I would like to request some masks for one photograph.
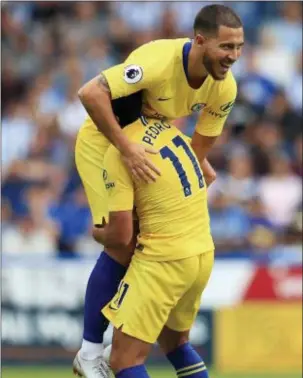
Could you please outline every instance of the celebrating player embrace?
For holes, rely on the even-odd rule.
[[[207,282],[212,266],[213,246],[210,234],[204,181],[210,183],[215,173],[205,158],[219,135],[236,98],[236,83],[230,70],[231,65],[239,58],[244,41],[242,22],[230,7],[219,5],[210,5],[201,9],[194,22],[194,39],[157,40],[144,45],[132,52],[125,62],[107,70],[80,89],[79,96],[90,117],[79,131],[76,146],[76,164],[86,192],[94,222],[94,237],[105,245],[106,252],[102,253],[89,279],[85,301],[83,344],[74,362],[74,371],[90,378],[107,377],[107,369],[102,358],[103,346],[103,334],[108,324],[100,310],[109,303],[104,312],[117,328],[112,359],[117,378],[148,377],[143,364],[150,344],[157,339],[163,326],[167,323],[161,345],[180,377],[199,378],[207,377],[207,371],[201,359],[188,343],[188,331],[194,319],[201,293]],[[184,137],[172,124],[174,119],[194,113],[200,113],[190,148]],[[127,274],[126,269],[133,253],[136,240],[132,227],[133,204],[137,206],[140,228],[136,251]],[[128,358],[120,351],[128,346],[133,351]],[[137,310],[134,300],[141,295]],[[112,300],[125,273],[117,296]]]

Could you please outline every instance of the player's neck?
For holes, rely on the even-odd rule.
[[[200,88],[203,84],[208,74],[208,73],[205,68],[201,64],[199,60],[197,57],[195,49],[192,47],[189,53],[188,64],[188,82],[190,86],[194,89],[196,89]]]

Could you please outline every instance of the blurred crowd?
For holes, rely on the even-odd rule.
[[[91,239],[91,219],[85,196],[74,163],[74,146],[76,134],[86,114],[77,97],[77,91],[81,85],[104,69],[120,62],[137,46],[154,39],[192,36],[192,26],[195,15],[206,2],[44,2],[2,2],[2,40],[2,251],[13,254],[19,253],[56,254],[67,256],[96,253],[100,248]],[[245,25],[246,43],[242,57],[233,70],[238,82],[238,98],[221,137],[209,156],[218,173],[217,181],[209,188],[209,200],[212,230],[218,253],[250,254],[259,259],[283,256],[290,259],[297,258],[297,251],[301,248],[302,224],[302,2],[285,2],[228,2],[240,15]],[[193,131],[196,120],[194,116],[175,122],[189,136]]]

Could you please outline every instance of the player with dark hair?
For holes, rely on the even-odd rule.
[[[197,156],[207,184],[214,179],[215,173],[205,158],[221,132],[226,119],[236,99],[237,86],[230,69],[240,56],[244,40],[244,35],[241,21],[231,8],[221,5],[209,5],[200,10],[194,22],[194,40],[187,39],[157,40],[144,45],[133,51],[125,62],[104,71],[80,89],[79,96],[90,117],[81,128],[78,135],[75,154],[77,167],[87,195],[93,218],[95,239],[102,242],[103,227],[108,221],[108,199],[103,179],[104,157],[110,143],[117,148],[128,171],[136,182],[142,179],[147,182],[153,182],[156,178],[155,174],[161,174],[155,164],[147,157],[146,153],[157,154],[156,143],[157,129],[148,129],[142,144],[129,139],[122,127],[132,122],[143,122],[147,125],[157,120],[171,124],[173,120],[196,112],[200,113],[191,144]],[[75,370],[89,378],[106,377],[106,371],[102,361],[103,335],[108,323],[100,311],[113,297],[130,261],[133,251],[131,247],[127,248],[119,239],[123,233],[125,220],[120,211],[119,216],[111,217],[111,229],[115,231],[116,246],[105,245],[106,252],[101,254],[89,279],[85,300],[84,331],[83,343],[74,363]],[[135,377],[139,376],[126,373],[118,377]],[[179,352],[175,355],[182,352],[182,346],[174,345]],[[190,378],[205,377],[202,375],[189,375]],[[136,120],[141,113],[143,118]]]

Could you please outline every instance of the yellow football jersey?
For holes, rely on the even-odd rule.
[[[196,130],[200,135],[211,136],[216,136],[221,134],[224,123],[235,101],[237,88],[235,80],[230,70],[224,80],[216,81],[209,74],[200,89],[194,89],[189,86],[187,79],[187,71],[188,57],[192,42],[188,39],[173,39],[169,40],[159,40],[148,43],[133,51],[124,63],[110,68],[102,72],[107,80],[114,100],[134,93],[143,90],[143,105],[142,114],[154,118],[164,119],[169,121],[192,114],[194,112],[200,112]]]
[[[164,261],[176,260],[194,256],[214,249],[209,222],[206,187],[198,161],[193,150],[187,140],[179,130],[165,121],[143,117],[131,125],[126,127],[124,131],[132,141],[140,142],[148,145],[152,144],[160,153],[155,155],[150,155],[151,160],[161,171],[161,176],[153,183],[149,184],[133,182],[126,168],[121,160],[119,151],[111,145],[105,155],[104,165],[105,169],[104,175],[105,185],[108,191],[109,211],[123,211],[132,210],[135,205],[140,223],[140,233],[138,237],[138,243],[135,254],[147,260]]]

